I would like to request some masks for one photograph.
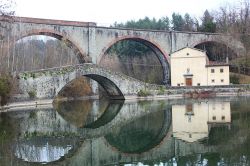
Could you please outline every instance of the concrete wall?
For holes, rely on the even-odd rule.
[[[217,85],[228,85],[230,84],[229,75],[229,66],[208,66],[207,69],[207,78],[208,80],[207,85],[212,85],[210,86]],[[214,73],[211,72],[212,68],[214,71]],[[223,72],[220,71],[222,68]],[[214,82],[212,81],[213,79],[214,81]]]

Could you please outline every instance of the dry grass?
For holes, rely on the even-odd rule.
[[[230,77],[233,76],[237,76],[239,79],[239,84],[250,84],[250,76],[244,75],[242,74],[230,73]]]

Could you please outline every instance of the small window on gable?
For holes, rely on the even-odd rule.
[[[200,83],[197,83],[197,86],[200,86]]]
[[[188,56],[189,56],[189,53],[185,54]]]
[[[220,69],[220,73],[223,73],[225,71],[222,69]]]
[[[213,79],[210,81],[213,83],[216,81]]]
[[[211,73],[215,73],[215,70],[213,69],[211,69]]]

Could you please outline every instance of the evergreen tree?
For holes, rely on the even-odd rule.
[[[185,23],[183,17],[181,15],[177,13],[173,13],[172,16],[172,30],[180,31],[184,30],[184,27]]]
[[[202,20],[202,24],[200,30],[200,31],[204,32],[208,32],[215,33],[216,31],[216,22],[215,24],[214,19],[210,14],[208,10],[207,9],[204,13],[204,14],[201,20]]]

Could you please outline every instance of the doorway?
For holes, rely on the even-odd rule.
[[[187,86],[192,86],[192,78],[185,78],[186,87]]]

